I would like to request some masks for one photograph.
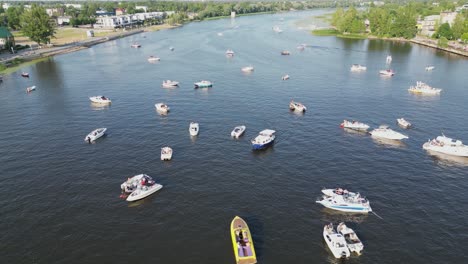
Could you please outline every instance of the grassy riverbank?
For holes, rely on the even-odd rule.
[[[328,29],[322,29],[312,30],[312,34],[318,36],[334,36],[342,38],[359,39],[364,39],[368,38],[368,35],[366,34],[343,34],[338,31],[335,29],[330,28]]]

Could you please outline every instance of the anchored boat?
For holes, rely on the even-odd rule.
[[[94,97],[89,97],[90,101],[94,103],[103,104],[110,104],[111,102],[110,98],[108,98],[104,96],[92,96]]]
[[[403,118],[398,118],[397,121],[398,125],[403,128],[407,129],[411,127],[412,125],[412,124]]]
[[[162,87],[165,88],[174,88],[178,86],[179,84],[179,82],[178,81],[166,80],[164,82],[163,80]]]
[[[125,199],[130,202],[139,200],[144,198],[154,193],[159,190],[164,186],[156,183],[149,175],[143,174],[139,174],[127,179],[121,186],[122,192],[120,197]]]
[[[107,128],[99,128],[92,131],[86,136],[84,140],[89,143],[91,143],[93,142],[104,135],[107,130]]]
[[[294,102],[292,99],[289,105],[289,109],[293,111],[300,112],[305,112],[307,109],[307,107],[303,105],[304,104],[298,102]]]
[[[330,209],[346,212],[359,213],[365,213],[372,212],[369,201],[358,193],[351,192],[338,188],[336,189],[323,189],[322,192],[324,195],[317,200],[316,202]]]
[[[323,236],[326,243],[328,247],[332,253],[335,258],[346,258],[350,256],[350,252],[347,247],[346,244],[345,238],[340,234],[336,232],[334,228],[332,223],[329,224],[324,226],[323,232]]]
[[[273,144],[276,136],[275,137],[276,130],[266,129],[262,131],[261,131],[258,136],[251,140],[252,146],[254,150],[257,150],[264,149]]]
[[[234,253],[237,264],[253,264],[257,263],[256,255],[252,238],[251,233],[248,226],[244,220],[238,216],[236,216],[231,223],[230,229],[233,246]]]
[[[453,156],[468,157],[468,146],[464,145],[461,140],[455,140],[444,135],[442,135],[423,144],[423,149],[427,150],[441,153]]]
[[[243,126],[237,126],[232,130],[231,135],[231,136],[235,138],[239,138],[243,134],[246,129],[246,126],[242,125]]]
[[[337,227],[337,231],[345,238],[346,244],[350,252],[354,252],[358,254],[359,255],[361,254],[363,249],[364,249],[364,246],[361,241],[358,237],[354,230],[346,226],[345,222],[341,222]]]
[[[393,130],[389,128],[389,127],[385,125],[381,125],[380,127],[369,132],[370,133],[372,137],[379,138],[381,138],[393,140],[397,140],[408,139],[409,137]]]
[[[161,113],[166,114],[169,112],[170,108],[170,107],[163,103],[157,103],[156,105],[155,103],[156,110]]]
[[[162,161],[169,160],[167,161],[171,160],[173,151],[172,148],[168,147],[165,147],[161,148],[161,159]]]
[[[361,122],[356,121],[352,120],[354,121],[343,120],[343,123],[340,124],[340,127],[345,128],[351,129],[359,131],[367,131],[367,130],[369,127],[370,126],[366,124]]]
[[[197,136],[199,132],[199,124],[194,122],[191,122],[189,128],[189,132],[191,136]]]
[[[202,80],[202,81],[194,83],[196,89],[197,88],[209,88],[213,86],[212,82],[206,80]]]

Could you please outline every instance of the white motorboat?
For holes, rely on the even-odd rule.
[[[283,50],[281,53],[281,55],[290,55],[290,52],[287,50]]]
[[[85,137],[84,141],[89,142],[87,143],[91,143],[93,142],[104,135],[107,130],[107,128],[99,128],[92,131]]]
[[[281,30],[279,26],[275,26],[271,29],[273,29],[273,31],[277,32],[275,33],[280,33],[284,31],[282,30]]]
[[[244,72],[250,72],[254,71],[254,67],[252,66],[248,66],[241,68],[241,71]]]
[[[301,44],[297,46],[297,49],[301,51],[303,51],[307,45],[305,44]]]
[[[120,197],[125,199],[130,202],[139,200],[144,198],[154,193],[159,190],[164,186],[158,184],[149,176],[145,174],[140,174],[127,179],[128,180],[121,184],[122,193]]]
[[[174,88],[178,86],[179,84],[179,82],[177,81],[168,80],[164,80],[162,84],[162,87],[165,88]]]
[[[161,148],[161,160],[163,161],[167,160],[167,161],[171,160],[173,151],[172,148],[168,147],[165,147]]]
[[[444,135],[442,135],[423,144],[423,149],[427,150],[441,153],[454,156],[463,157],[468,157],[468,146],[464,145],[461,140],[455,140]]]
[[[265,129],[259,133],[259,135],[253,139],[251,141],[253,149],[256,150],[264,149],[273,144],[276,137],[275,135],[276,131],[274,130],[269,129]]]
[[[346,128],[355,130],[360,131],[367,131],[367,128],[368,130],[370,126],[364,123],[356,121],[352,120],[354,121],[343,120],[343,123],[340,124],[341,129],[342,128]]]
[[[282,78],[282,80],[287,80],[291,77],[288,75],[284,75]]]
[[[344,237],[340,234],[336,232],[334,228],[332,223],[329,224],[324,226],[323,232],[323,236],[325,241],[329,248],[335,258],[345,258],[350,257],[350,252],[346,244],[346,241]]]
[[[223,33],[222,32],[218,32],[217,35],[219,36],[223,36]]]
[[[403,128],[407,129],[411,127],[412,125],[412,124],[403,118],[398,118],[397,121],[398,125]]]
[[[161,60],[159,59],[161,58],[157,57],[151,56],[148,58],[148,62],[153,63]]]
[[[134,43],[130,46],[133,48],[139,48],[142,46],[138,43]]]
[[[29,93],[36,90],[36,86],[30,86],[32,87],[27,87],[26,90],[27,93]]]
[[[246,129],[246,126],[242,125],[243,126],[236,126],[233,130],[232,129],[231,136],[235,138],[240,138],[238,137],[242,136]]]
[[[213,86],[212,82],[206,80],[202,80],[202,81],[194,83],[195,88],[209,88]]]
[[[386,58],[386,63],[389,64],[392,62],[392,56],[390,55],[389,54]]]
[[[435,69],[435,66],[426,66],[425,69],[427,71],[431,71]]]
[[[107,104],[111,103],[111,102],[110,98],[108,98],[104,96],[92,96],[94,97],[89,97],[90,101],[94,103],[103,104]]]
[[[391,76],[395,75],[395,72],[394,71],[390,69],[385,69],[387,70],[380,70],[380,75],[385,76]]]
[[[368,69],[366,68],[368,67],[357,64],[353,64],[350,69],[351,71],[356,72],[366,71]]]
[[[157,103],[156,105],[155,103],[156,110],[159,112],[164,113],[168,113],[170,109],[170,107],[163,103]]]
[[[372,212],[369,201],[358,193],[350,192],[341,188],[337,188],[335,189],[323,189],[322,192],[324,195],[317,200],[316,202],[330,209],[346,212],[359,213],[365,213]]]
[[[289,109],[293,111],[300,112],[305,112],[307,109],[307,107],[303,105],[304,104],[298,102],[294,102],[292,99],[291,102],[289,104]]]
[[[385,125],[378,126],[380,127],[369,132],[373,138],[374,137],[377,138],[381,138],[393,140],[397,140],[408,139],[409,137],[393,130],[389,128],[389,127]]]
[[[364,246],[361,241],[358,237],[354,230],[346,226],[345,222],[341,222],[337,227],[337,232],[339,233],[345,238],[346,244],[350,252],[354,252],[358,254],[359,255],[361,254],[363,249],[364,249]]]
[[[225,52],[226,56],[232,57],[233,55],[234,57],[234,53],[235,54],[233,50],[229,49]]]
[[[197,136],[199,132],[199,124],[194,122],[191,122],[189,128],[189,132],[191,136]]]
[[[174,51],[174,47],[171,46],[169,49],[171,50],[169,51]]]
[[[409,92],[418,94],[431,95],[438,95],[443,90],[441,89],[432,87],[423,82],[419,81],[417,81],[416,86],[410,86],[410,88],[408,90]]]

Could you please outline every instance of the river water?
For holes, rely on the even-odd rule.
[[[421,147],[424,142],[442,133],[468,142],[468,61],[461,57],[406,43],[316,37],[297,26],[299,21],[324,12],[324,10],[254,16],[194,23],[172,30],[140,34],[106,43],[29,66],[5,77],[0,87],[0,235],[0,263],[235,263],[228,226],[235,215],[243,216],[252,230],[259,263],[336,263],[323,241],[322,230],[326,223],[344,221],[358,233],[365,246],[364,255],[351,257],[347,263],[466,263],[468,236],[467,160],[428,155]],[[367,197],[378,216],[333,213],[314,202],[323,187],[333,188],[338,186],[360,192]],[[375,127],[385,123],[410,137],[401,144],[381,143],[364,134],[349,133],[338,127],[344,118],[363,121]],[[126,178],[139,173],[149,174],[165,188],[144,200],[131,204],[119,199],[120,185]],[[273,147],[261,152],[252,152],[249,140],[266,127],[277,130],[277,141]],[[443,89],[441,96],[414,96],[406,90],[418,80]],[[90,145],[82,142],[87,133],[98,127],[108,127],[107,136]],[[99,108],[91,105],[88,96],[105,95],[114,100],[110,107]],[[381,78],[377,71],[384,69],[387,53],[393,56],[392,68],[398,73],[392,78]],[[309,107],[304,115],[290,113],[287,105],[292,98]],[[159,161],[160,148],[169,144],[175,151],[171,162]],[[247,126],[246,134],[237,141],[229,137],[232,127],[242,124]],[[153,107],[156,102],[165,102],[172,108],[168,116],[160,116]],[[188,132],[190,120],[200,122],[200,135],[192,140]],[[204,79],[214,81],[214,88],[194,90],[192,83]],[[179,89],[163,89],[160,85],[165,78],[181,81]],[[400,116],[414,123],[414,129],[403,131],[395,123]],[[368,71],[358,74],[348,71],[352,63],[367,65]],[[252,74],[243,74],[239,68],[250,65],[256,68]],[[162,57],[159,63],[149,64],[146,59],[151,55]],[[26,95],[25,87],[37,85],[37,91]],[[295,49],[301,42],[309,45],[303,52]],[[236,54],[230,59],[223,53],[232,48]],[[281,35],[272,31],[275,24],[285,31]],[[428,64],[437,67],[431,73],[423,70]],[[282,49],[291,50],[291,56],[280,56]],[[30,72],[30,79],[20,77],[20,71]],[[141,49],[129,48],[133,42],[140,42]],[[285,73],[291,75],[291,80],[280,80]]]

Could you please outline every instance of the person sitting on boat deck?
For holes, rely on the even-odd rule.
[[[341,188],[337,188],[335,191],[336,194],[341,195],[343,194],[343,189]]]
[[[236,237],[236,241],[239,242],[240,240],[240,232],[241,231],[237,230],[235,232]]]

